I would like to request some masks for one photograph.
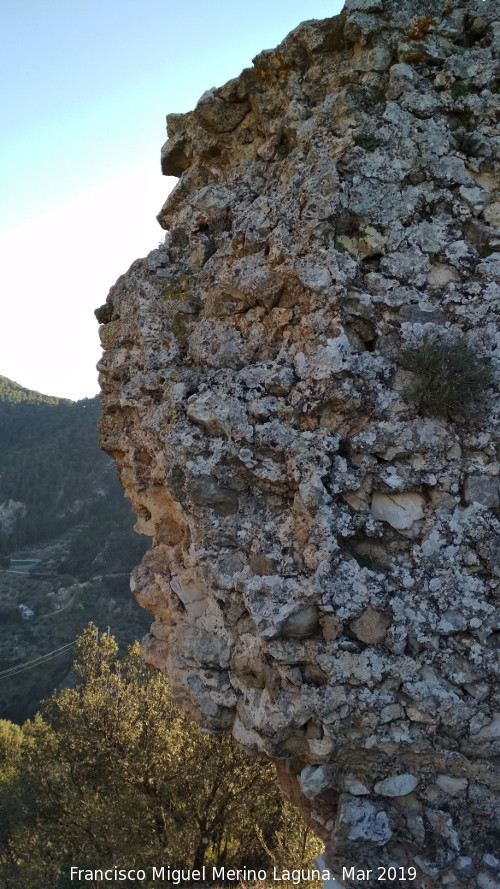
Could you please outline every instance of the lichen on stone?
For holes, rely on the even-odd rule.
[[[357,885],[348,868],[374,871],[362,885],[378,887],[378,866],[416,867],[418,887],[499,886],[500,714],[498,643],[500,629],[499,456],[500,283],[499,98],[500,3],[496,0],[431,1],[423,12],[415,0],[348,0],[340,17],[304,23],[227,85],[206,92],[192,113],[168,116],[168,140],[162,151],[163,172],[180,178],[159,214],[166,242],[121,277],[98,312],[104,354],[99,364],[102,398],[100,445],[113,456],[142,533],[152,536],[152,546],[131,578],[134,595],[155,617],[142,649],[145,662],[167,673],[178,705],[209,731],[229,730],[247,750],[273,758],[282,787],[326,844],[326,862],[346,888]],[[489,368],[481,383],[485,409],[474,414],[465,403],[431,411],[417,397],[421,365],[404,360],[430,342],[467,343],[466,364]]]

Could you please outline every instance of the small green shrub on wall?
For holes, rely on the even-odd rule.
[[[493,375],[491,364],[487,359],[480,357],[463,336],[448,337],[437,335],[427,335],[419,347],[405,350],[402,354],[402,360],[405,367],[415,373],[418,378],[417,388],[405,394],[416,401],[421,412],[443,417],[459,417],[463,419],[480,415],[486,408],[488,395],[487,390],[492,381]]]
[[[473,132],[469,132],[463,128],[459,128],[454,132],[454,137],[457,150],[469,157],[477,157],[481,150],[482,143],[479,137]]]
[[[464,84],[456,83],[451,86],[450,91],[452,97],[454,101],[468,94],[467,88]]]

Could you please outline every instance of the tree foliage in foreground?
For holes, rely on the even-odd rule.
[[[21,728],[0,720],[0,886],[6,889],[65,889],[76,884],[69,879],[71,865],[83,868],[144,867],[149,875],[154,864],[195,869],[202,865],[269,869],[288,858],[293,867],[308,867],[321,846],[278,792],[271,764],[244,756],[228,735],[214,736],[200,733],[196,726],[182,717],[172,701],[164,675],[148,671],[139,660],[137,643],[120,662],[114,640],[103,635],[98,642],[92,624],[77,641],[79,686],[56,693],[37,716]]]

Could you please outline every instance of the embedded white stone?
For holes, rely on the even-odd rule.
[[[455,778],[445,775],[437,775],[436,782],[441,789],[442,790],[449,795],[455,796],[468,787],[468,781],[464,778]]]
[[[412,792],[416,787],[418,783],[418,779],[411,774],[405,773],[394,777],[388,778],[376,783],[374,787],[375,792],[383,796],[392,797],[397,797],[404,796]]]
[[[403,530],[411,528],[414,522],[422,518],[424,514],[423,509],[424,503],[424,499],[422,495],[414,492],[387,494],[377,492],[373,494],[371,512],[372,516],[375,520],[384,521],[397,530]]]
[[[300,782],[303,794],[310,799],[315,797],[332,782],[332,771],[331,766],[322,765],[320,766],[306,766],[302,771],[300,775]]]

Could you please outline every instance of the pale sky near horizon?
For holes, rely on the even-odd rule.
[[[6,0],[0,12],[0,70],[3,134],[0,146],[0,255],[2,263],[1,337],[0,374],[41,393],[76,399],[98,393],[96,365],[100,352],[94,309],[104,302],[109,288],[137,257],[145,256],[165,235],[154,218],[177,180],[160,176],[159,153],[165,138],[165,114],[190,111],[205,90],[238,75],[260,50],[275,47],[300,21],[337,15],[344,0],[271,0],[238,6],[226,0],[209,4],[194,0],[190,4],[159,0],[86,0],[85,4],[64,0],[27,0],[23,3]]]

